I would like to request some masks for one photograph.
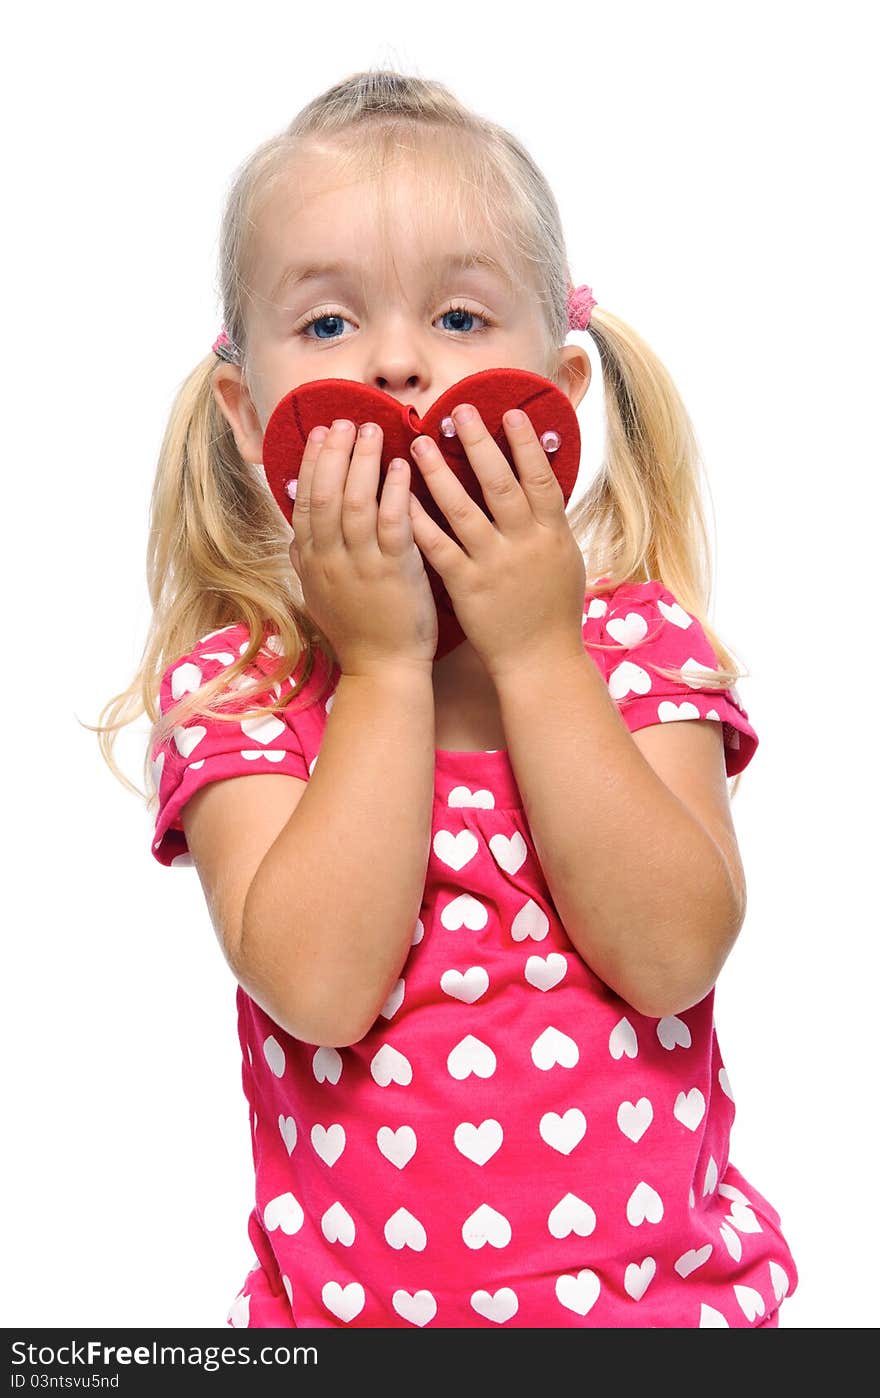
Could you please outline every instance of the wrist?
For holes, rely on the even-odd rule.
[[[575,638],[558,637],[523,649],[516,655],[487,664],[487,669],[499,695],[513,688],[534,682],[545,687],[553,685],[555,678],[570,668],[583,669],[588,658],[584,649],[582,636],[579,631]]]
[[[354,679],[395,688],[411,685],[419,686],[426,680],[432,683],[433,675],[433,660],[409,660],[389,659],[357,662],[341,667],[340,678]]]

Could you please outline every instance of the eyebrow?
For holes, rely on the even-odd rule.
[[[509,289],[514,289],[514,282],[503,265],[498,261],[482,251],[475,250],[445,255],[436,259],[433,264],[436,268],[435,281],[450,271],[483,270],[494,276]],[[327,277],[353,275],[357,270],[354,265],[344,261],[326,262],[327,263],[290,264],[283,271],[272,293],[272,298],[276,300],[283,291],[297,287],[307,282]]]

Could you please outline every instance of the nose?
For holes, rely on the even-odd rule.
[[[395,307],[386,309],[386,313],[376,320],[369,338],[364,340],[365,356],[365,381],[402,402],[419,404],[429,391],[431,377],[430,348],[416,317],[408,310]]]

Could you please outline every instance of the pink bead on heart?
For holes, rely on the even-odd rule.
[[[562,443],[561,435],[553,429],[544,432],[541,437],[541,443],[547,453],[552,454],[559,450]],[[456,436],[456,427],[452,416],[445,416],[440,423],[440,430],[443,435],[448,438]]]

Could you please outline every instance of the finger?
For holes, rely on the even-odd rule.
[[[313,546],[319,549],[331,548],[342,544],[342,531],[341,524],[343,492],[349,467],[354,436],[354,425],[348,420],[342,419],[334,422],[321,450],[313,471],[309,492],[308,505],[311,539]]]
[[[409,463],[402,458],[394,458],[389,464],[378,508],[377,533],[379,547],[384,554],[395,557],[405,556],[412,547],[414,541],[409,509],[411,476]]]
[[[309,513],[309,500],[312,474],[323,444],[330,430],[326,427],[321,426],[314,429],[307,439],[297,479],[291,523],[296,537],[300,543],[310,542]]]
[[[558,524],[565,515],[565,499],[548,454],[538,437],[527,414],[514,410],[504,414],[502,421],[507,439],[510,444],[516,467],[522,494],[528,504],[532,517],[542,524]]]
[[[424,558],[444,579],[453,578],[460,565],[466,556],[460,547],[449,536],[429,515],[414,495],[410,493],[409,505],[412,535]]]
[[[378,509],[377,496],[383,434],[376,423],[364,423],[357,435],[343,495],[341,522],[345,543],[352,547],[376,549],[377,545],[377,521]]]
[[[438,506],[469,555],[477,553],[488,544],[495,532],[493,524],[472,498],[447,464],[438,446],[429,436],[416,438],[411,448],[418,468]]]
[[[485,501],[497,528],[505,533],[512,533],[533,523],[531,507],[506,456],[483,422],[478,412],[470,405],[464,404],[453,410],[452,415],[458,437],[466,451],[469,462],[480,484]]]

